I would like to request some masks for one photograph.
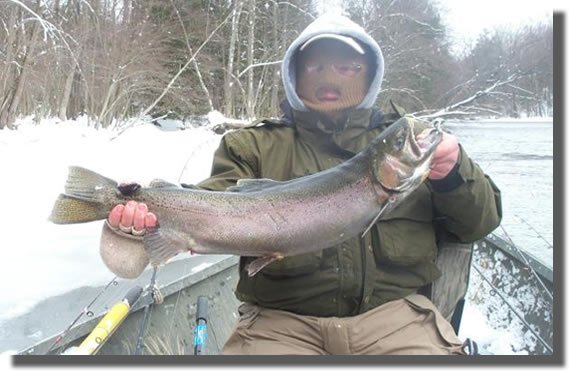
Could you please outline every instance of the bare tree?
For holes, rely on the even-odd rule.
[[[523,114],[528,115],[552,115],[552,101],[553,67],[552,24],[543,24],[524,27],[516,30],[499,30],[489,31],[482,35],[473,49],[464,59],[462,63],[465,73],[475,77],[463,94],[460,99],[486,89],[488,82],[503,81],[508,81],[511,75],[519,77],[505,84],[501,84],[489,94],[478,100],[499,114],[517,117]]]
[[[315,3],[310,0],[209,0],[205,1],[161,0],[134,1],[130,0],[4,0],[0,9],[0,128],[13,128],[16,116],[34,114],[37,119],[50,115],[62,119],[86,114],[94,125],[104,127],[142,115],[183,117],[203,114],[215,110],[223,112],[228,121],[279,115],[279,102],[284,96],[280,79],[281,60],[288,46],[315,16]],[[391,99],[409,111],[427,115],[452,114],[551,115],[553,109],[552,24],[533,25],[514,30],[499,30],[483,35],[469,52],[459,57],[450,53],[447,34],[433,0],[345,0],[345,8],[351,18],[362,25],[381,45],[385,59],[385,79],[377,104],[381,108],[387,108]]]
[[[387,110],[392,99],[410,111],[426,109],[433,106],[444,92],[458,84],[455,74],[456,64],[450,53],[445,29],[441,22],[437,8],[428,0],[378,0],[374,1],[364,0],[355,0],[346,2],[346,9],[354,20],[359,22],[379,43],[384,55],[385,69],[383,88],[378,99],[378,106]]]
[[[199,81],[199,83],[203,91],[206,96],[208,104],[210,111],[214,111],[214,107],[210,93],[205,83],[203,78],[196,58],[191,58],[194,69]],[[172,5],[174,8],[182,29],[186,45],[190,56],[194,54],[192,50],[188,33],[184,25],[184,22],[177,7],[173,0],[171,0]]]
[[[16,38],[15,42],[23,48],[14,62],[18,66],[13,89],[7,93],[3,100],[2,109],[0,112],[0,129],[6,127],[10,129],[15,129],[13,125],[21,99],[23,95],[27,77],[29,75],[33,57],[35,52],[39,37],[40,27],[37,22],[33,22],[31,26],[27,26],[24,19],[24,10],[20,10],[19,24],[17,26],[20,32],[16,34]],[[41,5],[41,0],[36,0],[36,13],[39,13]]]

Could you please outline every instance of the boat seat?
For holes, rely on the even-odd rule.
[[[473,248],[474,244],[472,243],[467,244],[443,241],[438,244],[439,251],[436,263],[442,274],[440,278],[420,290],[420,293],[428,297],[451,324],[458,335],[466,294],[468,287]]]

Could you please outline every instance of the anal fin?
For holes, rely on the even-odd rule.
[[[154,267],[164,263],[178,254],[190,251],[192,246],[195,244],[193,240],[189,240],[180,236],[174,232],[160,227],[148,228],[146,233],[143,238],[144,245],[146,252],[149,256],[150,262]]]
[[[246,268],[250,278],[256,274],[266,266],[275,261],[283,259],[284,257],[282,254],[278,253],[272,255],[260,257],[254,260],[248,264]]]

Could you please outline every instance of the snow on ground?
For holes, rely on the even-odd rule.
[[[0,304],[0,321],[23,313],[42,299],[85,285],[99,285],[107,282],[114,276],[106,268],[99,257],[98,244],[102,222],[63,226],[51,224],[47,220],[57,195],[62,192],[68,166],[77,165],[91,169],[118,181],[133,181],[147,183],[156,177],[173,182],[196,183],[210,174],[213,153],[218,145],[220,137],[206,128],[178,131],[163,131],[149,124],[133,127],[111,141],[117,133],[109,130],[96,130],[88,126],[86,119],[71,121],[46,120],[39,125],[35,125],[30,117],[19,121],[19,131],[0,131],[0,171],[3,181],[0,186],[0,201],[3,211],[0,215],[0,223],[3,227],[0,240],[6,264],[0,271],[0,281],[10,284],[10,290],[4,290]]]
[[[0,185],[0,203],[3,211],[0,215],[0,223],[3,227],[0,236],[4,264],[0,272],[0,280],[9,286],[0,299],[0,321],[9,319],[26,312],[41,300],[83,286],[95,286],[106,284],[114,275],[106,269],[99,256],[98,243],[102,222],[63,226],[50,224],[47,219],[54,201],[63,188],[68,166],[77,164],[119,181],[135,181],[145,184],[158,177],[176,183],[195,183],[209,176],[213,154],[221,138],[206,127],[180,131],[163,131],[150,124],[134,126],[116,138],[116,130],[94,130],[84,117],[74,121],[44,120],[37,126],[31,118],[18,120],[19,129],[15,131],[0,130],[0,171],[3,181]],[[465,309],[460,338],[470,337],[478,341],[480,345],[495,354],[515,354],[510,345],[519,342],[519,334],[490,327],[478,306],[468,303]]]
[[[513,321],[507,317],[511,315],[505,304],[494,298],[486,297],[489,302],[478,303],[472,290],[479,286],[480,280],[475,272],[471,272],[471,280],[463,313],[460,329],[458,334],[459,338],[464,340],[469,338],[477,342],[480,349],[483,354],[505,355],[527,355],[528,353],[524,348],[529,344],[535,344],[534,338],[526,338],[527,330],[517,321]],[[492,317],[495,322],[491,326],[487,317]],[[489,316],[488,313],[493,313]]]

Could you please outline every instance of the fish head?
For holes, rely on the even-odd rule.
[[[422,121],[420,127],[427,127],[418,133],[419,129],[415,118],[403,117],[385,130],[370,146],[372,153],[371,157],[373,177],[380,186],[380,190],[391,195],[405,195],[413,191],[427,178],[435,149],[441,141],[443,133],[439,126]]]

